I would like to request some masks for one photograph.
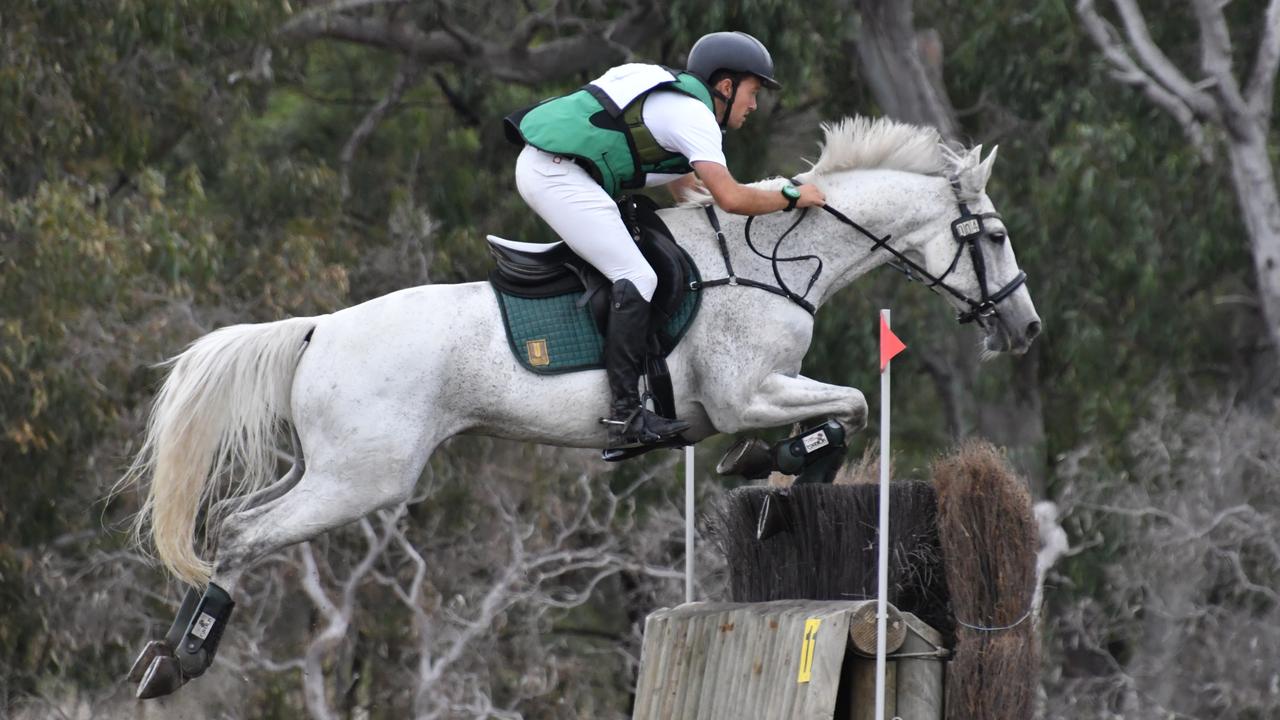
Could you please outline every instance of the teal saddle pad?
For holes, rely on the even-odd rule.
[[[542,298],[520,297],[494,286],[511,350],[524,367],[537,374],[556,374],[603,368],[603,353],[604,339],[593,318],[589,303],[581,303],[584,290]],[[658,330],[660,343],[667,353],[678,343],[696,316],[700,304],[701,292],[689,288],[674,313]],[[695,264],[687,261],[686,268],[690,275],[685,282],[700,280]]]

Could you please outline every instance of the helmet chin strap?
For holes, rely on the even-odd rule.
[[[728,131],[727,124],[740,83],[734,76],[731,80],[731,93],[727,96],[712,87],[710,92],[717,98],[724,102],[725,108],[719,123],[722,134]]]

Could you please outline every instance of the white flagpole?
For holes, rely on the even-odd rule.
[[[889,485],[890,397],[890,360],[881,371],[880,464],[879,541],[877,626],[876,679],[876,698],[875,720],[885,720],[887,601],[888,563]],[[881,317],[885,327],[889,327],[890,309],[881,309]]]
[[[694,447],[690,445],[685,447],[684,463],[685,467],[685,549],[686,553],[685,574],[685,602],[693,602],[694,550],[694,505],[695,501],[694,484]]]

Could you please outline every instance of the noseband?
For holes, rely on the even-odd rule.
[[[873,241],[871,253],[882,248],[896,259],[888,264],[913,281],[926,282],[926,286],[935,292],[940,287],[968,306],[968,310],[958,314],[957,319],[961,324],[975,321],[985,326],[984,320],[998,314],[996,305],[1026,283],[1027,276],[1024,270],[993,294],[989,290],[985,260],[979,243],[986,237],[996,243],[1004,243],[1005,235],[988,229],[984,221],[990,219],[1004,220],[998,212],[974,213],[959,199],[960,187],[958,177],[952,176],[951,184],[956,194],[960,216],[951,223],[952,234],[957,243],[957,250],[948,268],[941,276],[935,277],[904,254],[888,245],[891,235],[880,238],[829,205],[821,207],[836,219]],[[815,312],[814,306],[805,298],[822,272],[822,260],[816,256],[778,257],[778,251],[782,242],[807,215],[808,207],[802,210],[799,217],[778,237],[771,254],[766,255],[755,248],[750,235],[750,229],[754,216],[747,218],[744,233],[749,248],[761,257],[770,260],[778,288],[734,276],[730,262],[726,242],[712,204],[705,210],[719,240],[719,244],[729,277],[718,280],[696,282],[690,285],[693,290],[720,285],[747,285],[787,297],[811,314]],[[969,251],[982,296],[975,300],[944,281],[955,269],[966,247]],[[798,295],[790,289],[782,278],[778,266],[780,262],[811,260],[818,263],[804,293]],[[792,178],[793,185],[801,184]]]

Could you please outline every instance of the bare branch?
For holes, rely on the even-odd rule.
[[[322,38],[342,40],[389,50],[413,57],[426,64],[435,62],[460,63],[466,59],[465,48],[450,34],[442,30],[425,33],[408,23],[393,23],[384,18],[355,18],[339,15],[320,15],[296,18],[284,24],[277,33],[282,39],[300,41]]]
[[[282,31],[294,26],[338,16],[346,12],[382,5],[393,6],[402,6],[408,4],[408,0],[340,0],[331,4],[307,9],[293,17],[282,26]]]
[[[629,59],[634,45],[651,37],[662,28],[663,18],[652,0],[645,0],[612,21],[589,21],[578,18],[557,19],[555,27],[579,29],[573,36],[553,38],[530,48],[533,35],[549,21],[536,14],[525,18],[509,31],[477,34],[452,21],[440,21],[441,27],[425,32],[408,21],[396,21],[383,17],[360,17],[344,14],[345,5],[330,5],[327,12],[307,12],[286,22],[277,33],[282,39],[301,42],[323,38],[339,40],[386,49],[410,57],[422,65],[447,64],[487,73],[498,79],[529,85],[565,77]],[[353,5],[359,7],[376,3],[369,2]]]
[[[1235,576],[1242,588],[1248,591],[1260,594],[1267,598],[1273,604],[1280,603],[1280,593],[1269,587],[1253,582],[1243,565],[1240,552],[1236,551],[1220,552],[1230,563]]]
[[[483,53],[485,44],[481,38],[471,33],[461,26],[451,21],[448,13],[441,13],[438,20],[443,30],[456,40],[462,47],[467,54],[478,55]]]
[[[1078,0],[1077,11],[1087,32],[1111,65],[1113,77],[1138,89],[1150,100],[1173,116],[1179,123],[1192,144],[1207,161],[1212,158],[1212,148],[1206,140],[1202,123],[1185,100],[1167,89],[1136,64],[1124,47],[1115,28],[1097,13],[1093,0]]]
[[[1265,13],[1263,31],[1252,73],[1246,87],[1246,96],[1253,112],[1262,127],[1269,127],[1272,109],[1277,71],[1280,66],[1280,0],[1271,0]]]
[[[303,564],[302,586],[306,594],[325,621],[323,628],[308,644],[303,661],[303,680],[305,703],[313,717],[324,718],[336,717],[328,703],[324,663],[332,652],[345,638],[355,610],[355,594],[392,538],[390,531],[378,536],[368,519],[364,518],[358,524],[367,544],[365,554],[341,584],[340,604],[336,604],[323,586],[311,542],[304,543],[298,548]],[[382,515],[384,527],[393,526],[405,509],[403,505],[395,512]]]
[[[1212,91],[1218,97],[1223,110],[1223,122],[1226,129],[1237,137],[1246,137],[1252,128],[1248,106],[1241,95],[1239,85],[1232,71],[1231,40],[1223,12],[1221,0],[1192,0],[1199,25],[1202,55],[1202,67],[1213,81]]]
[[[1218,112],[1211,98],[1191,83],[1154,42],[1150,35],[1146,21],[1134,0],[1113,0],[1124,24],[1126,35],[1138,58],[1153,78],[1186,104],[1200,120],[1214,119]]]
[[[399,68],[388,92],[375,106],[368,111],[343,147],[340,154],[340,196],[344,204],[350,197],[350,168],[357,150],[374,131],[378,125],[398,104],[407,89],[415,82],[418,75],[418,67],[415,61],[407,60]]]
[[[511,34],[513,43],[527,46],[532,40],[535,33],[552,25],[552,18],[545,12],[531,12],[514,28]]]

